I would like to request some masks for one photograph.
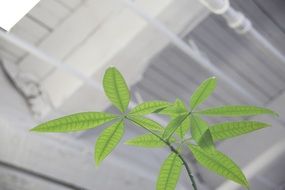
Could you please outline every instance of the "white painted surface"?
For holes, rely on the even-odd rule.
[[[0,3],[0,27],[8,31],[19,21],[22,17],[36,5],[40,0],[24,0],[26,1],[20,0],[8,0],[10,1],[5,0],[1,0]]]

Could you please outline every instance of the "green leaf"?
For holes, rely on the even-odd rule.
[[[194,115],[191,115],[190,119],[191,131],[192,137],[198,145],[204,149],[207,149],[212,150],[214,147],[213,139],[212,138],[207,122],[203,120],[198,116]]]
[[[119,71],[114,67],[111,67],[107,69],[104,76],[103,81],[104,90],[106,95],[115,107],[116,106],[121,112],[125,112],[128,106],[130,99],[130,94],[126,83],[123,77]]]
[[[193,154],[196,160],[203,166],[211,171],[212,171],[226,178],[242,185],[248,189],[249,185],[246,178],[241,170],[232,160],[222,153],[216,150],[210,151],[206,151],[199,147],[200,146],[193,145],[189,145],[189,147]]]
[[[159,190],[174,190],[176,186],[180,176],[182,167],[183,164],[181,160],[176,154],[173,153],[169,155],[162,165],[158,178],[157,183],[156,189]]]
[[[141,147],[152,148],[164,147],[167,145],[156,136],[152,134],[143,134],[145,135],[141,135],[127,141],[125,144],[135,146]],[[171,137],[170,142],[175,142],[175,139]]]
[[[159,114],[162,114],[171,116],[175,117],[179,115],[186,114],[188,113],[188,111],[185,105],[182,100],[178,99],[174,102],[175,103],[171,105],[164,109],[159,112]]]
[[[164,127],[163,127],[158,123],[152,120],[141,116],[129,115],[126,117],[136,125],[142,127],[142,126],[147,129],[153,131],[163,131],[164,129]]]
[[[251,116],[265,114],[278,115],[278,114],[269,109],[260,107],[253,106],[239,105],[234,105],[232,106],[225,106],[209,108],[198,112],[197,113],[209,116],[223,116],[227,117],[240,116]]]
[[[39,125],[32,129],[31,130],[31,131],[44,132],[71,132],[84,130],[96,127],[105,123],[113,120],[117,118],[118,116],[112,114],[101,112],[82,112],[84,113],[79,113],[66,116],[46,122]]]
[[[190,119],[188,116],[181,124],[176,131],[177,134],[182,140],[188,131],[189,131],[190,127]]]
[[[95,155],[96,165],[99,165],[112,151],[117,145],[120,141],[123,136],[124,132],[124,127],[123,120],[120,121],[115,123],[109,127],[107,128],[101,133],[96,142],[95,149]]]
[[[177,116],[182,115],[187,115],[188,113],[188,111],[185,105],[182,100],[178,99],[177,99],[174,104],[166,108],[159,113],[164,114],[165,114],[170,116],[172,120],[176,118]],[[181,124],[176,131],[176,133],[182,140],[183,138],[190,128],[190,119],[188,116]]]
[[[253,121],[239,121],[237,122],[228,122],[220,123],[213,125],[210,127],[210,131],[212,135],[214,141],[227,139],[251,132],[265,127],[269,126],[269,124],[261,122]]]
[[[169,102],[159,101],[148,101],[150,102],[145,102],[141,104],[138,105],[129,112],[129,114],[140,115],[145,115],[153,113],[158,110],[160,110],[167,107],[171,105]]]
[[[196,107],[207,99],[213,92],[216,87],[216,79],[215,77],[211,77],[201,83],[201,84],[194,92],[190,99],[190,106],[192,109],[192,110],[196,108]]]
[[[181,125],[184,120],[188,117],[188,112],[187,114],[181,115],[179,115],[170,121],[166,127],[162,136],[165,139],[169,139],[172,135]]]

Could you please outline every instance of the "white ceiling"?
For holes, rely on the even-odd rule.
[[[52,0],[43,0],[11,30],[11,34],[16,36],[52,57],[76,69],[84,75],[92,78],[100,83],[102,73],[108,65],[115,65],[121,69],[129,83],[133,84],[141,78],[140,76],[150,58],[163,48],[165,47],[169,40],[163,36],[150,26],[141,18],[124,5],[123,1],[119,0],[66,1]],[[62,70],[56,68],[52,65],[1,39],[0,43],[1,55],[6,61],[17,64],[22,72],[31,74],[38,78],[42,87],[49,96],[50,100],[54,107],[64,113],[72,111],[68,108],[61,107],[68,99],[75,96],[87,99],[91,96],[96,97],[93,102],[100,109],[107,108],[106,100],[102,93],[89,87],[88,93],[83,93],[78,89],[84,86],[84,82],[69,74]],[[158,18],[163,22],[175,33],[179,33],[186,29],[192,28],[202,19],[207,15],[207,11],[200,5],[192,0],[165,0],[149,1],[142,0],[134,2],[147,13],[154,18]]]
[[[101,83],[102,72],[108,65],[115,65],[123,72],[132,88],[134,101],[159,99],[172,100],[179,97],[188,102],[189,96],[200,82],[212,74],[175,46],[169,43],[169,39],[164,36],[152,27],[144,20],[129,9],[119,0],[43,0],[11,30],[11,34],[30,44],[54,58],[77,69],[85,75]],[[135,4],[146,10],[148,14],[161,21],[172,31],[180,36],[186,44],[190,40],[194,41],[200,51],[215,65],[252,94],[260,104],[270,107],[282,114],[284,113],[285,66],[269,54],[261,53],[256,43],[236,34],[217,16],[208,16],[208,12],[194,0],[136,0]],[[0,44],[1,57],[6,62],[16,64],[22,72],[34,75],[47,93],[55,109],[49,117],[86,110],[101,110],[108,107],[105,96],[99,90],[95,89],[60,69],[46,63],[25,51],[1,39]],[[238,0],[232,2],[235,7],[242,11],[250,18],[257,29],[283,53],[285,46],[284,21],[284,1],[276,0],[271,4],[266,0],[258,0],[258,5],[266,9],[262,10],[251,0]],[[225,143],[221,143],[218,147],[229,154],[244,167],[279,140],[284,139],[283,117],[279,120],[265,118],[268,122],[273,123],[274,127],[261,132]],[[146,176],[157,170],[165,152],[149,152],[151,158],[141,159],[141,150],[132,150],[120,147],[114,154],[119,159],[111,159],[116,166],[123,164],[134,170],[140,170]],[[237,104],[252,103],[223,81],[219,80],[217,92],[206,102],[207,106],[226,104]],[[90,144],[94,144],[94,136],[99,132],[96,130],[76,135],[76,139]],[[54,170],[65,161],[55,156],[59,162],[47,168],[39,163],[36,167],[39,171],[43,169],[50,175],[61,176]],[[221,184],[223,180],[200,169],[212,189]],[[26,144],[22,151],[27,149],[31,151],[31,155],[39,155],[38,151],[39,147],[27,146],[34,141],[38,141],[39,137],[33,137],[31,141],[23,140]],[[63,171],[66,180],[75,181],[84,186],[84,178],[76,179],[76,175],[68,175],[72,169]],[[21,163],[21,159],[16,158],[15,163],[25,164],[25,167],[32,167],[33,163],[29,163],[29,152],[24,154],[28,163]],[[72,160],[82,162],[85,167],[90,167],[89,160],[79,156]],[[97,174],[91,170],[86,171],[82,168],[80,175],[87,174],[93,177]],[[130,127],[128,137],[141,132]],[[26,133],[15,132],[18,138],[26,139]],[[52,149],[52,156],[65,151]],[[61,140],[61,135],[55,143],[62,144]],[[76,152],[72,149],[69,153],[74,156]],[[48,148],[49,144],[44,141],[43,146]],[[96,184],[88,180],[88,186]],[[128,157],[130,151],[136,154]],[[44,159],[50,156],[42,154]],[[86,155],[86,150],[79,149]],[[73,141],[67,141],[73,145]],[[72,166],[71,160],[68,165]],[[215,119],[209,121],[219,121]]]

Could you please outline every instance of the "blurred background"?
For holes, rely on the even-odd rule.
[[[227,154],[242,168],[250,182],[252,190],[285,190],[285,118],[285,84],[285,0],[231,0],[228,5],[227,0],[62,0],[42,0],[9,31],[0,30],[0,165],[0,190],[78,190],[113,189],[136,190],[155,189],[155,181],[161,164],[168,154],[168,149],[159,149],[151,150],[120,145],[103,163],[100,168],[96,168],[93,159],[93,149],[96,137],[102,128],[69,134],[36,134],[28,131],[40,122],[75,112],[92,111],[115,111],[107,101],[101,87],[103,71],[111,65],[116,66],[125,77],[131,89],[132,99],[135,104],[149,100],[164,100],[173,101],[178,97],[187,102],[191,94],[200,82],[211,76],[218,77],[218,87],[214,94],[204,105],[211,106],[230,104],[249,104],[268,107],[280,113],[280,118],[262,117],[257,118],[272,124],[271,127],[240,137],[218,143],[217,148]],[[200,167],[191,156],[187,155],[199,184],[199,190],[240,190],[240,187]],[[184,172],[176,189],[182,190],[191,189],[191,185]],[[129,124],[124,140],[144,132]],[[223,120],[208,118],[208,122],[215,123]],[[161,117],[159,122],[166,123]]]

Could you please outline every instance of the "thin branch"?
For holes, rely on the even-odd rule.
[[[196,190],[198,190],[197,187],[194,177],[192,174],[189,166],[183,157],[176,148],[171,145],[171,143],[170,143],[164,139],[154,132],[146,128],[142,125],[134,120],[126,116],[126,118],[140,126],[149,132],[154,135],[167,145],[171,151],[177,155],[181,160],[182,161],[184,166],[191,181],[193,189]]]

